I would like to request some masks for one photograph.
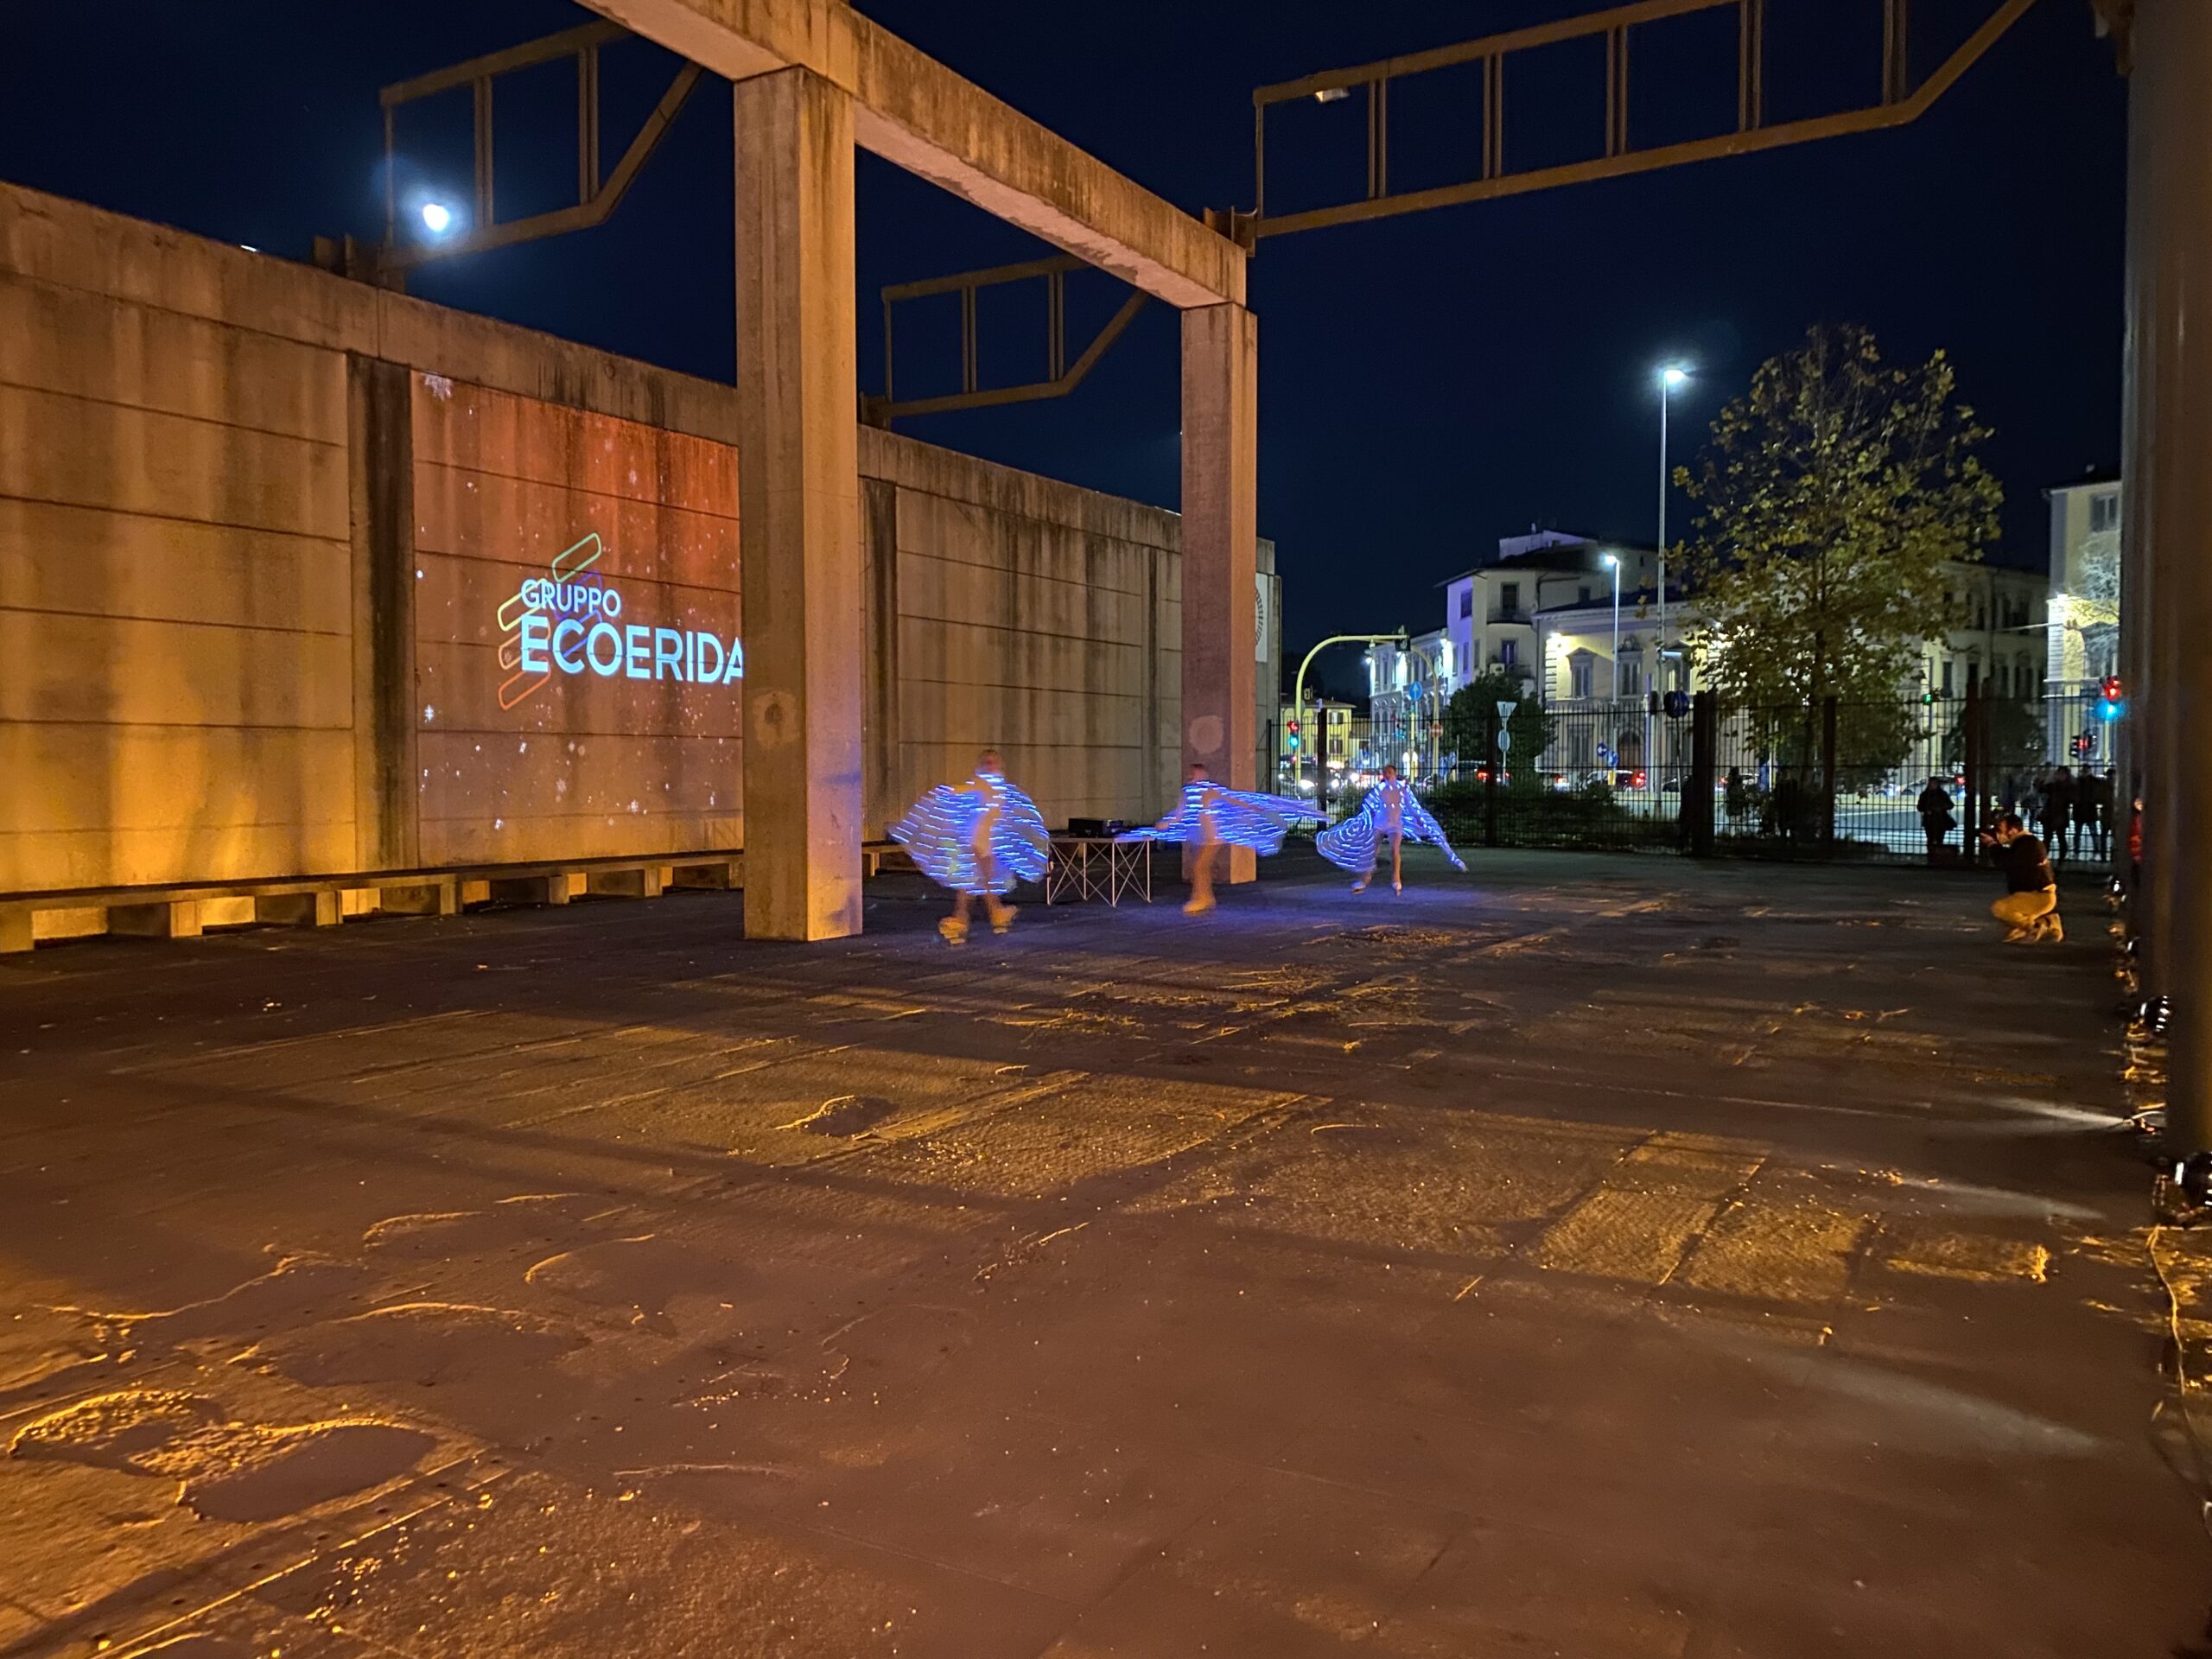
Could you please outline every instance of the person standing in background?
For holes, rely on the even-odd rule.
[[[2037,816],[2048,855],[2063,861],[2069,854],[2068,842],[2072,829],[2075,792],[2072,773],[2063,765],[2053,771],[2044,786]]]
[[[1948,789],[1942,779],[1931,776],[1915,803],[1925,836],[1928,864],[1932,867],[1943,861],[1948,835],[1956,825]]]

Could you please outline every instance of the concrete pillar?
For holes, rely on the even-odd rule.
[[[342,921],[342,907],[338,890],[333,889],[300,893],[257,895],[253,900],[255,921],[266,925],[311,927],[338,926]]]
[[[1217,781],[1240,790],[1257,787],[1255,671],[1258,642],[1256,571],[1257,345],[1255,317],[1243,305],[1224,304],[1185,310],[1182,315],[1181,707],[1183,761],[1205,764]],[[1249,881],[1255,872],[1252,853],[1233,849],[1227,879]]]
[[[109,907],[107,918],[108,931],[114,935],[168,939],[198,938],[203,933],[200,903],[195,900],[174,900]]]
[[[810,941],[855,935],[861,928],[862,810],[862,566],[857,435],[853,113],[848,95],[806,69],[788,68],[736,83],[734,105],[741,548],[746,673],[744,699],[745,930],[747,937]]]
[[[2202,853],[2212,829],[2212,770],[2183,753],[2191,715],[2212,706],[2212,658],[2197,639],[2212,610],[2212,329],[2203,326],[2212,288],[2212,7],[2199,0],[2139,0],[2134,10],[2129,137],[2128,397],[2134,412],[2123,465],[2132,523],[2150,587],[2151,634],[2143,701],[2151,709],[2146,781],[2146,833],[2157,980],[2174,1002],[2169,1050],[2169,1146],[2177,1156],[2212,1149],[2212,872]]]

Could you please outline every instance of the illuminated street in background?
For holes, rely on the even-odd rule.
[[[2169,1653],[2202,1620],[2202,1542],[2190,1493],[2159,1459],[2157,1251],[2184,1298],[2211,1263],[2144,1227],[2140,1166],[2101,1022],[2109,982],[2088,895],[2068,892],[2078,944],[1993,950],[1978,880],[1478,852],[1466,878],[1414,851],[1405,896],[1356,905],[1307,849],[1192,925],[1171,903],[1030,910],[1015,934],[944,948],[938,896],[911,874],[870,884],[864,938],[807,950],[739,940],[733,893],[145,943],[84,942],[5,961],[0,1357],[0,1653],[30,1656],[608,1656],[1577,1655],[1579,1659]]]

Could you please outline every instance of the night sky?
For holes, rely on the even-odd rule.
[[[1531,522],[1649,542],[1658,493],[1654,363],[1679,355],[1700,372],[1675,403],[1677,460],[1758,363],[1822,320],[1866,322],[1897,358],[1948,349],[1967,397],[1998,431],[1988,455],[2008,494],[2000,560],[2038,566],[2045,556],[2043,486],[2114,464],[2118,452],[2125,90],[2081,0],[2043,0],[1919,124],[1888,132],[1265,242],[1251,273],[1262,342],[1261,531],[1278,543],[1292,645],[1330,630],[1437,626],[1442,580]],[[0,71],[0,177],[296,257],[317,232],[381,232],[379,85],[583,20],[562,0],[220,0],[201,7],[110,1],[26,10]],[[1002,0],[866,0],[861,10],[1183,208],[1250,204],[1253,86],[1595,8],[1581,0],[1396,0],[1390,6],[1154,0],[1077,7]],[[607,227],[418,272],[412,292],[707,377],[733,374],[729,107],[726,86],[709,81]],[[902,423],[914,437],[1171,507],[1179,493],[1175,315],[1154,302],[1070,399]],[[881,389],[879,285],[1033,256],[1040,245],[864,153],[858,177],[861,387]],[[1877,0],[1776,0],[1769,8],[1770,120],[1841,106],[1872,91],[1879,62]],[[1637,35],[1635,142],[1733,125],[1734,29],[1684,25]],[[502,211],[562,205],[574,191],[573,79],[563,64],[499,86]],[[1602,78],[1555,53],[1508,80],[1509,166],[1584,154],[1602,130]],[[1294,108],[1270,136],[1270,207],[1280,211],[1362,179],[1364,118],[1359,100]],[[1393,181],[1412,186],[1465,175],[1479,129],[1447,79],[1393,104]],[[468,194],[467,98],[418,106],[400,130],[411,184]],[[985,302],[985,382],[1042,375],[1040,286]],[[607,54],[608,165],[674,67],[659,49],[632,42]],[[952,310],[901,313],[900,395],[957,389]],[[1989,10],[1990,0],[1918,0],[1917,73]],[[1071,284],[1073,323],[1103,320],[1125,290],[1093,275]]]

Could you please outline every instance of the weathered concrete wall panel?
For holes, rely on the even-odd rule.
[[[741,635],[736,391],[70,202],[0,185],[0,893],[731,849],[742,845],[741,683],[678,676],[652,658],[661,631]],[[1173,514],[861,429],[865,832],[877,837],[916,795],[997,746],[1050,816],[1151,817],[1173,799],[1179,734],[1178,519]],[[647,625],[644,676],[624,657],[529,686],[512,602],[588,536],[598,537],[594,582],[620,590],[623,625]]]
[[[724,444],[418,373],[412,395],[416,568],[415,672],[421,858],[430,866],[687,851],[741,845],[741,685],[725,679],[728,645],[740,638],[736,455]],[[690,638],[701,632],[717,641],[709,682]],[[546,583],[572,595],[571,603],[539,598]]]

